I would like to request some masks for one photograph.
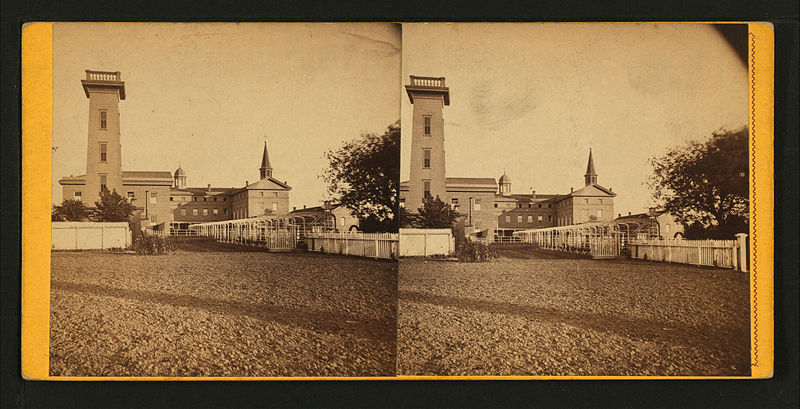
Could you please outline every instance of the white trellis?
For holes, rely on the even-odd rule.
[[[266,215],[248,218],[193,224],[188,227],[197,235],[211,237],[220,242],[246,244],[266,247],[269,251],[289,251],[295,249],[299,241],[303,241],[307,235],[313,232],[324,232],[333,229],[333,219],[332,215],[327,214],[322,216],[297,215],[286,215],[282,216]]]
[[[641,219],[636,221],[620,222],[593,222],[581,224],[520,231],[514,232],[513,236],[518,238],[523,242],[533,244],[543,249],[586,254],[590,254],[594,258],[612,258],[620,255],[624,249],[628,247],[632,239],[658,237],[658,223],[652,219]]]

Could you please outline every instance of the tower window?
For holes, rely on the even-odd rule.
[[[431,190],[430,181],[431,180],[423,180],[423,186],[424,198],[429,198],[431,197],[431,193],[430,188]]]
[[[106,190],[107,190],[107,175],[105,174],[101,174],[99,175],[100,181],[100,191],[102,192]]]
[[[100,150],[100,162],[107,162],[107,143],[101,143],[99,144]]]
[[[100,129],[107,129],[107,111],[100,111]]]
[[[424,156],[423,161],[423,167],[426,168],[430,168],[431,166],[431,150],[429,149],[423,149]]]
[[[150,204],[157,204],[157,193],[155,192],[151,192],[150,195]]]
[[[429,116],[424,116],[424,135],[431,135],[431,117]]]

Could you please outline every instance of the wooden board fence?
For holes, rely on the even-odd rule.
[[[398,256],[398,234],[394,233],[372,233],[349,232],[345,233],[308,233],[305,238],[308,250],[309,251],[365,257],[379,259],[396,259]]]
[[[737,234],[737,240],[681,240],[677,239],[663,240],[632,240],[630,246],[632,258],[707,266],[712,266],[737,269],[741,271],[747,271],[746,251],[746,234]]]

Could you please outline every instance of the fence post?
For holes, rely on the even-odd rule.
[[[743,272],[748,272],[747,265],[747,249],[746,242],[747,234],[743,233],[737,233],[736,236],[738,241],[739,255],[739,270]]]

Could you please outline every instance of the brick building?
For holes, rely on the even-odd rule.
[[[445,77],[411,77],[406,89],[410,101],[413,105],[409,180],[400,183],[400,205],[413,212],[420,208],[424,197],[438,197],[447,202],[463,216],[466,234],[481,236],[510,236],[514,231],[583,223],[591,221],[613,221],[613,201],[616,194],[597,183],[598,178],[590,148],[584,187],[566,194],[541,194],[534,191],[514,194],[511,179],[505,172],[496,182],[494,178],[467,178],[447,176],[445,166],[444,124],[443,115],[444,107],[450,105],[449,88],[445,86]]]
[[[187,187],[187,173],[179,166],[174,173],[167,171],[123,171],[120,139],[119,102],[125,99],[125,85],[119,72],[87,71],[82,85],[89,102],[87,159],[86,173],[78,176],[62,177],[59,181],[62,187],[63,199],[81,200],[91,207],[99,198],[101,188],[117,192],[127,198],[134,206],[143,228],[156,229],[187,229],[189,224],[249,217],[266,214],[282,215],[289,212],[289,185],[274,178],[265,141],[260,170],[259,180],[239,188],[197,187]]]

